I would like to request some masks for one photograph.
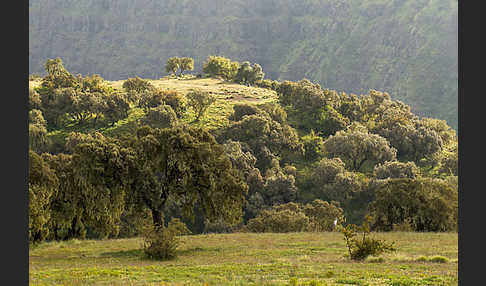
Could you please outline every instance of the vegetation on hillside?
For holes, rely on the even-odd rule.
[[[302,1],[280,0],[240,0],[222,1],[206,0],[190,1],[114,0],[90,1],[30,0],[29,5],[29,73],[44,73],[43,64],[49,58],[60,56],[66,61],[68,69],[75,74],[99,74],[110,80],[128,79],[135,76],[156,79],[176,71],[164,68],[168,58],[193,57],[195,73],[201,73],[207,55],[224,56],[240,62],[247,61],[260,64],[269,79],[296,81],[306,77],[324,87],[356,94],[363,94],[372,89],[389,92],[393,100],[400,100],[411,106],[412,111],[417,115],[442,119],[457,130],[458,115],[458,0],[369,0],[353,2],[338,0],[308,0]]]
[[[388,231],[405,226],[414,231],[456,231],[458,222],[457,139],[455,132],[443,120],[417,117],[405,103],[392,100],[387,93],[372,90],[367,94],[357,96],[322,88],[309,80],[277,82],[265,89],[228,82],[238,81],[238,72],[222,83],[241,87],[242,93],[254,90],[273,92],[274,100],[269,101],[264,96],[244,94],[236,100],[232,96],[213,94],[216,87],[183,89],[183,82],[195,82],[194,78],[176,79],[170,91],[161,87],[160,83],[136,77],[114,85],[97,76],[74,76],[65,68],[61,58],[46,61],[46,76],[29,90],[29,136],[30,140],[29,167],[30,218],[29,237],[31,242],[77,238],[99,238],[141,235],[140,228],[133,225],[151,224],[158,229],[164,229],[172,219],[180,219],[192,233],[244,231],[267,232],[312,231],[317,232],[334,230],[336,224],[360,224],[366,215],[371,215],[370,229]],[[214,114],[223,106],[231,112]],[[216,126],[209,123],[221,120]]]

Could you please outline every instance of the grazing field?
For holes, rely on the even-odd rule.
[[[265,233],[205,234],[180,237],[183,243],[179,248],[177,258],[169,261],[155,261],[144,258],[141,248],[142,240],[138,238],[109,240],[73,240],[62,242],[46,242],[31,248],[29,254],[30,285],[395,285],[458,285],[458,233],[421,233],[407,232],[373,233],[374,237],[394,242],[399,251],[377,257],[369,257],[365,262],[354,262],[345,257],[346,249],[342,234],[335,232],[328,233],[293,233],[281,234]]]

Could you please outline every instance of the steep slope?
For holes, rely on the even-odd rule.
[[[394,99],[404,100],[419,115],[446,119],[451,126],[457,127],[457,0],[396,0],[392,1],[374,0],[359,1],[327,0],[283,1],[269,0],[235,0],[165,1],[143,0],[82,0],[76,1],[54,0],[29,0],[29,45],[29,72],[42,73],[46,58],[60,57],[67,63],[66,68],[76,74],[97,73],[109,80],[123,79],[137,75],[155,79],[165,75],[163,68],[168,57],[175,56],[189,56],[195,59],[195,72],[200,72],[203,61],[211,54],[221,55],[240,61],[249,60],[261,64],[268,78],[296,80],[306,77],[327,88],[355,93],[364,93],[370,89],[388,91]]]

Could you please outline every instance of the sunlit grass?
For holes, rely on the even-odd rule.
[[[345,257],[346,249],[341,233],[332,232],[328,233],[293,233],[279,234],[267,233],[259,234],[249,233],[192,235],[182,237],[183,243],[179,249],[177,258],[169,261],[156,261],[145,259],[141,250],[141,238],[106,240],[75,240],[63,242],[50,242],[42,243],[30,250],[30,285],[227,285],[289,285],[291,281],[297,281],[297,285],[379,285],[457,285],[458,256],[457,233],[415,233],[409,232],[373,233],[377,237],[396,242],[398,252],[377,257],[371,257],[363,262],[354,262]]]

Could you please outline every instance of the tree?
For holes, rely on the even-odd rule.
[[[29,110],[29,148],[37,152],[44,150],[48,143],[47,132],[47,123],[43,116],[41,111],[36,109]]]
[[[196,91],[189,92],[186,96],[187,100],[187,105],[193,109],[196,115],[195,122],[198,122],[200,119],[202,117],[209,107],[211,105],[216,101],[216,98],[208,93],[200,90],[196,90]]]
[[[370,206],[371,213],[373,218],[373,226],[379,230],[391,230],[394,224],[399,224],[403,223],[407,220],[415,231],[451,231],[457,228],[458,203],[457,190],[453,189],[449,183],[438,179],[424,178],[411,179],[407,178],[402,178],[398,179],[390,179],[380,186],[375,192],[376,199]]]
[[[296,199],[297,189],[295,185],[295,179],[294,175],[283,172],[278,165],[271,169],[265,177],[265,183],[264,188],[262,194],[266,205],[271,206],[291,202]]]
[[[127,94],[123,93],[115,93],[104,97],[105,99],[105,105],[103,105],[104,109],[102,111],[104,117],[107,122],[112,126],[118,121],[124,119],[128,117],[128,111],[130,110],[130,106],[129,101],[127,97]]]
[[[138,130],[136,139],[130,143],[137,152],[137,158],[135,168],[132,172],[131,195],[138,203],[150,209],[155,226],[162,226],[163,221],[162,212],[169,198],[173,199],[180,207],[186,217],[193,217],[195,203],[199,204],[204,215],[211,221],[222,217],[227,223],[234,223],[241,218],[245,195],[247,191],[246,185],[232,166],[231,162],[224,153],[224,148],[218,144],[212,135],[206,129],[180,126],[175,128],[157,129],[145,127]]]
[[[124,81],[123,85],[122,86],[127,92],[134,91],[138,93],[150,91],[156,88],[151,84],[151,83],[136,76],[135,78],[130,78]]]
[[[170,128],[176,125],[178,121],[177,115],[175,113],[169,105],[162,104],[148,111],[145,117],[141,119],[141,124],[148,125],[153,128]]]
[[[85,224],[90,226],[100,237],[105,237],[118,234],[119,229],[120,217],[123,211],[125,204],[125,198],[130,182],[130,171],[135,163],[136,154],[132,149],[124,147],[119,140],[103,136],[99,133],[91,138],[87,138],[79,144],[75,145],[72,160],[75,181],[82,195],[84,208],[83,209],[83,217]]]
[[[349,119],[340,114],[335,108],[336,103],[339,97],[334,91],[324,90],[317,84],[315,84],[306,79],[297,82],[283,81],[277,89],[277,94],[279,99],[279,103],[285,107],[288,114],[294,123],[295,127],[307,132],[314,130],[319,136],[327,136],[335,134],[338,131],[343,129],[350,123]]]
[[[233,62],[229,59],[224,57],[216,56],[209,56],[203,65],[202,70],[205,73],[213,77],[220,77],[228,81],[233,80],[238,70],[239,66],[239,62]]]
[[[36,109],[41,109],[41,105],[42,103],[41,98],[39,94],[35,89],[31,88],[29,88],[29,110]]]
[[[381,164],[376,165],[374,169],[374,175],[376,179],[397,178],[409,178],[413,179],[418,177],[420,172],[414,162],[407,162],[405,163],[397,161],[388,161]]]
[[[306,135],[301,138],[303,143],[305,152],[304,153],[304,157],[308,162],[314,161],[324,156],[324,147],[323,143],[324,141],[321,137],[316,135],[312,129],[311,132],[307,135]]]
[[[55,59],[48,59],[44,65],[46,70],[47,74],[42,80],[41,84],[41,88],[38,90],[41,95],[45,95],[51,92],[55,89],[60,88],[76,88],[79,84],[78,80],[71,74],[67,71],[63,65],[62,59],[58,57]]]
[[[327,200],[337,201],[345,205],[349,202],[349,200],[363,189],[363,180],[355,173],[346,171],[344,162],[338,158],[329,159],[327,158],[323,158],[316,164],[314,166],[313,170],[310,175],[311,186],[310,188],[316,197],[329,199]]]
[[[379,135],[367,133],[359,131],[339,131],[324,141],[324,147],[326,152],[329,157],[339,157],[346,163],[346,167],[355,171],[359,171],[365,162],[369,162],[373,165],[396,159],[396,149],[390,146],[387,140]]]
[[[66,118],[68,113],[72,110],[73,103],[73,99],[76,93],[75,89],[71,88],[58,88],[47,94],[41,96],[42,106],[41,110],[43,115],[47,121],[48,127],[60,127],[63,123]]]
[[[335,227],[334,222],[338,223],[342,223],[344,221],[343,210],[339,206],[339,204],[333,201],[329,202],[318,199],[316,199],[309,203],[303,206],[303,210],[307,217],[311,218],[315,224],[315,231],[332,231]]]
[[[171,91],[167,91],[163,92],[163,101],[165,104],[170,106],[176,114],[178,118],[182,118],[182,117],[186,111],[186,104],[184,98],[180,93],[175,90],[169,90]]]
[[[194,59],[192,58],[187,57],[183,57],[179,59],[179,64],[180,72],[179,76],[182,76],[184,71],[189,71],[194,69]]]
[[[252,66],[249,61],[244,61],[239,67],[235,77],[235,82],[240,83],[248,85],[252,85],[259,81],[263,80],[264,76],[264,74],[260,65],[256,63],[255,62]]]
[[[164,93],[162,90],[158,89],[153,89],[143,92],[139,95],[138,106],[143,108],[146,113],[150,108],[153,108],[163,104],[164,102]]]
[[[165,71],[170,74],[175,75],[180,66],[180,59],[177,57],[172,57],[168,59],[165,66]]]
[[[29,242],[40,242],[49,236],[49,222],[51,219],[51,213],[50,206],[52,198],[56,193],[59,181],[52,169],[44,161],[41,156],[29,149],[29,175],[28,179],[29,189]]]

